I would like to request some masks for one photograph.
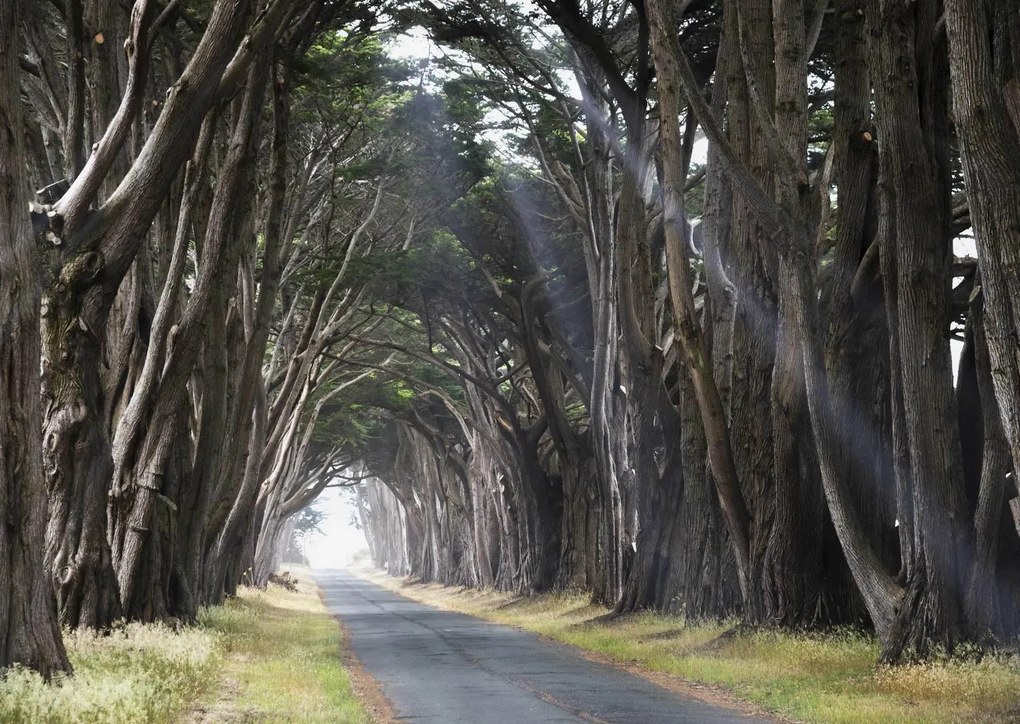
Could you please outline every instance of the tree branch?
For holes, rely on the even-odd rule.
[[[142,105],[147,75],[150,46],[148,39],[149,24],[152,6],[151,0],[137,0],[132,10],[129,35],[124,47],[129,63],[126,90],[118,109],[97,147],[68,191],[54,207],[58,228],[54,229],[59,235],[61,228],[71,233],[82,225],[86,213],[98,195],[99,191],[131,129],[132,124]]]

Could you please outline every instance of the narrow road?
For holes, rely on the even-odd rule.
[[[529,724],[533,722],[761,722],[739,712],[688,699],[634,675],[584,659],[568,646],[542,640],[533,634],[461,614],[437,610],[409,600],[347,572],[316,572],[327,606],[348,628],[354,653],[381,686],[401,721],[486,724]]]

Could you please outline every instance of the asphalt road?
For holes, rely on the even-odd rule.
[[[330,572],[315,575],[329,609],[349,628],[353,652],[381,686],[401,721],[486,724],[524,724],[532,722],[752,722],[760,720],[678,695],[632,674],[582,658],[571,647],[539,639],[536,635],[461,614],[437,610],[409,600],[346,572]]]

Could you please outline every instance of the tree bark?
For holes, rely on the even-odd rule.
[[[670,35],[676,25],[656,0],[647,3],[652,31],[652,43],[658,75],[658,93],[661,119],[660,142],[663,159],[663,198],[667,269],[677,339],[680,343],[687,373],[692,382],[708,447],[708,463],[733,546],[741,591],[746,603],[750,596],[750,515],[742,491],[732,451],[729,430],[721,397],[713,375],[712,364],[705,351],[703,335],[695,310],[685,234],[682,191],[685,180],[682,175],[679,88],[677,84],[678,72],[669,51]]]
[[[219,98],[220,84],[249,17],[247,8],[222,0],[213,7],[206,30],[187,68],[170,90],[156,125],[135,162],[111,195],[98,209],[91,208],[125,141],[131,123],[139,109],[146,76],[144,69],[149,51],[147,33],[152,4],[142,2],[133,16],[131,54],[133,70],[120,109],[74,184],[52,210],[49,229],[60,242],[56,247],[60,270],[47,292],[43,360],[45,401],[44,450],[48,485],[56,508],[48,530],[49,550],[55,562],[53,573],[62,599],[68,625],[108,626],[119,612],[112,601],[124,592],[116,590],[109,562],[106,522],[99,510],[106,506],[112,469],[110,441],[104,418],[105,410],[99,364],[105,327],[115,294],[182,163],[186,160],[209,107]]]
[[[813,239],[799,215],[802,210],[797,200],[799,196],[788,185],[782,203],[775,201],[756,180],[742,162],[735,148],[729,143],[698,90],[697,82],[679,44],[670,38],[669,52],[678,65],[685,95],[694,114],[719,153],[718,157],[736,192],[740,194],[767,234],[788,241],[781,260],[783,278],[793,282],[783,290],[791,295],[802,343],[808,405],[815,436],[826,499],[836,532],[879,637],[884,642],[890,640],[903,590],[883,568],[861,526],[844,479],[844,471],[839,468],[826,378],[824,374],[822,350],[818,334],[817,295],[813,287],[812,251]]]
[[[1020,408],[1020,347],[1016,342],[1020,331],[1020,69],[1020,43],[1016,31],[1020,24],[1015,8],[1004,5],[990,16],[991,7],[975,0],[946,0],[946,13],[956,128],[961,142],[961,155],[976,243],[984,297],[987,340],[1003,431],[1010,448],[1016,488],[1010,494],[1018,535],[1020,531]]]
[[[889,570],[896,570],[900,560],[896,520],[895,475],[893,471],[891,377],[889,365],[889,333],[878,259],[877,218],[877,158],[871,114],[871,86],[867,63],[865,20],[854,0],[839,0],[834,7],[840,30],[833,47],[833,61],[836,80],[833,137],[833,177],[838,197],[831,273],[822,289],[822,302],[828,318],[825,340],[825,368],[828,374],[839,469],[846,471],[848,490],[868,538],[876,548],[877,555]],[[860,599],[851,579],[837,584],[843,589],[842,602],[849,604]]]
[[[53,590],[45,571],[43,549],[46,515],[46,489],[42,466],[39,362],[41,350],[39,333],[41,285],[29,220],[25,207],[28,194],[25,166],[19,60],[21,0],[12,0],[0,6],[0,379],[4,380],[0,388],[0,513],[5,521],[0,526],[0,670],[16,663],[35,669],[48,678],[54,673],[70,670],[57,622]]]
[[[981,433],[981,458],[974,524],[975,551],[973,564],[968,575],[964,601],[964,607],[970,638],[977,642],[990,643],[1006,640],[1015,633],[1016,625],[1008,622],[1016,621],[1017,602],[1009,599],[1005,584],[1006,577],[1000,562],[1000,540],[1001,522],[1007,490],[1007,475],[1011,468],[1009,450],[1001,425],[987,341],[982,294],[972,302],[968,325],[973,338],[974,361],[980,418],[975,426]]]
[[[909,493],[913,516],[913,568],[908,573],[906,600],[900,610],[895,632],[884,648],[883,657],[891,661],[939,645],[949,650],[964,636],[961,605],[962,582],[972,545],[963,490],[963,469],[953,396],[950,353],[947,335],[952,250],[948,215],[950,210],[947,152],[948,124],[944,83],[944,62],[935,29],[939,3],[929,0],[907,8],[885,1],[870,14],[881,170],[882,210],[895,247],[898,354],[891,359],[899,368],[903,402],[903,417],[910,464]],[[907,511],[899,510],[900,521],[907,517]]]
[[[247,88],[239,102],[237,121],[231,135],[230,149],[219,179],[204,243],[198,277],[168,354],[145,436],[136,442],[137,455],[126,452],[118,456],[118,462],[127,463],[116,470],[109,505],[111,525],[110,536],[122,602],[125,606],[131,601],[139,572],[139,561],[151,530],[150,523],[153,509],[162,492],[166,468],[179,425],[183,424],[182,405],[187,394],[186,386],[199,353],[208,315],[219,294],[233,288],[240,245],[251,241],[253,207],[245,201],[251,197],[262,107],[271,64],[269,50],[263,50],[247,73]]]

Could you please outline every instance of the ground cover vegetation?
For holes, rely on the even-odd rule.
[[[63,639],[75,676],[59,676],[48,685],[39,673],[20,667],[9,672],[0,683],[0,722],[121,724],[146,722],[315,721],[369,722],[369,718],[354,696],[339,654],[340,634],[336,623],[321,604],[313,584],[303,581],[292,591],[274,585],[263,591],[246,587],[223,605],[200,609],[196,627],[170,626],[164,623],[119,625],[107,635],[85,630],[67,633]]]
[[[888,721],[931,722],[1013,721],[1020,712],[1016,695],[1020,674],[1016,655],[972,656],[968,658],[930,657],[927,661],[875,668],[878,640],[856,629],[820,632],[741,627],[738,620],[690,621],[679,615],[645,611],[618,617],[580,592],[556,591],[530,596],[485,589],[455,587],[397,579],[367,568],[358,573],[413,600],[526,629],[594,654],[689,696],[744,709],[748,702],[758,706],[748,713],[777,715],[784,720],[839,723]]]
[[[222,659],[217,675],[198,705],[192,700],[189,707],[191,720],[209,722],[236,721],[282,722],[343,722],[347,724],[366,724],[373,720],[356,696],[341,656],[341,632],[335,619],[323,606],[314,583],[302,576],[293,590],[273,584],[264,591],[250,587],[242,588],[239,595],[220,606],[203,609],[199,616],[199,628],[216,634]]]
[[[528,593],[572,588],[620,614],[645,609],[787,631],[854,625],[875,632],[882,662],[1014,646],[1020,629],[1020,344],[1020,7],[977,0],[739,0],[570,0],[500,1],[179,0],[8,0],[0,9],[0,602],[0,667],[19,664],[48,676],[71,669],[60,628],[108,630],[114,622],[195,621],[201,606],[220,604],[243,581],[265,587],[301,513],[327,485],[354,485],[375,563],[428,580]],[[421,63],[389,59],[386,40],[411,27],[431,41]]]

